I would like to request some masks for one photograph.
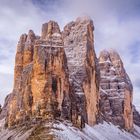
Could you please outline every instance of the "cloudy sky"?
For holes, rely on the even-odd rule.
[[[39,35],[41,30],[41,25],[51,19],[57,21],[62,29],[64,25],[72,20],[74,20],[79,16],[88,15],[93,19],[95,27],[95,32],[94,30],[95,38],[95,48],[98,57],[100,50],[107,48],[115,48],[120,54],[123,60],[126,70],[130,77],[134,86],[134,103],[140,106],[140,43],[140,0],[11,0],[0,0],[0,103],[3,104],[5,96],[12,91],[13,82],[14,60],[15,53],[16,49],[16,45],[19,38],[20,34],[27,33],[29,29],[33,29],[35,33]]]

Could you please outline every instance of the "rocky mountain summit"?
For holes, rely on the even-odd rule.
[[[50,21],[42,25],[42,31],[41,36],[38,36],[31,30],[26,34],[21,35],[17,47],[15,62],[14,84],[13,91],[6,97],[5,102],[0,115],[0,118],[3,125],[0,136],[2,140],[7,139],[32,139],[50,139],[66,139],[62,137],[57,138],[58,130],[57,124],[63,125],[63,127],[71,124],[76,130],[80,129],[84,130],[87,125],[91,127],[104,122],[104,121],[110,123],[134,134],[135,139],[139,138],[140,134],[135,132],[135,124],[140,126],[140,115],[132,104],[133,94],[133,86],[124,68],[123,63],[119,55],[116,51],[112,50],[107,51],[105,50],[101,52],[99,58],[96,57],[96,53],[94,49],[94,33],[93,35],[94,28],[93,21],[88,17],[80,17],[65,26],[63,31],[61,32],[58,24],[54,21]],[[89,138],[85,136],[83,139],[98,139],[93,136]],[[20,132],[15,131],[18,129],[22,130]],[[69,129],[74,130],[72,128],[66,127]],[[23,130],[23,134],[20,134]],[[85,133],[80,135],[86,135]],[[8,131],[9,129],[13,131]]]
[[[107,51],[105,51],[105,50],[101,52],[99,57],[100,75],[100,98],[101,96],[100,103],[100,110],[105,120],[112,122],[113,124],[120,125],[120,126],[129,130],[133,128],[133,115],[132,106],[133,88],[131,82],[125,70],[121,59],[117,52],[113,50]]]

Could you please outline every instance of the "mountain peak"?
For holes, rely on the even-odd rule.
[[[34,32],[31,30],[26,34],[21,35],[18,43],[15,61],[14,82],[13,92],[6,98],[5,103],[0,118],[4,118],[5,125],[9,128],[16,127],[18,128],[25,124],[35,129],[31,130],[36,133],[36,126],[42,129],[43,132],[51,130],[50,126],[56,125],[58,120],[63,127],[65,121],[70,123],[78,129],[79,128],[84,130],[87,125],[93,127],[98,124],[106,121],[118,126],[123,129],[134,132],[134,123],[139,124],[138,119],[140,115],[132,108],[133,88],[130,80],[126,72],[121,58],[117,52],[113,50],[105,50],[101,51],[99,58],[96,57],[96,53],[94,47],[94,28],[93,21],[88,17],[80,17],[64,26],[64,30],[62,33],[56,21],[50,21],[42,25],[42,31],[41,36],[36,36]],[[50,127],[46,129],[48,122]],[[133,122],[133,115],[135,119]]]
[[[44,23],[42,26],[42,31],[41,38],[44,39],[51,35],[55,33],[59,33],[60,35],[60,29],[58,24],[57,23],[57,22],[50,20],[48,23]]]

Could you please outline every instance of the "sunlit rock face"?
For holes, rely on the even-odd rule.
[[[64,27],[63,37],[64,41],[64,46],[67,58],[69,73],[69,78],[72,88],[73,97],[72,98],[72,118],[73,122],[79,126],[84,124],[84,122],[88,123],[89,125],[93,125],[96,123],[96,119],[98,112],[98,102],[99,96],[98,92],[99,88],[98,89],[99,83],[99,77],[98,64],[93,44],[94,44],[94,40],[93,31],[94,29],[93,22],[90,18],[86,17],[81,17],[83,18],[77,18],[77,20],[69,23]]]
[[[94,27],[91,18],[83,17],[78,19],[74,22],[70,23],[64,27],[64,31],[61,33],[57,22],[51,21],[42,25],[42,32],[40,37],[35,35],[31,29],[28,34],[24,34],[21,36],[17,46],[17,50],[15,62],[15,69],[14,88],[11,94],[10,99],[6,105],[7,111],[7,117],[6,121],[9,127],[13,125],[30,119],[36,117],[40,117],[46,119],[51,119],[61,117],[67,119],[71,119],[74,124],[79,127],[83,127],[85,123],[92,125],[96,124],[97,120],[98,113],[99,87],[99,75],[98,64],[93,44],[94,44],[94,40],[93,33]]]
[[[135,106],[133,104],[133,116],[134,124],[138,125],[140,128],[140,113],[137,111]]]
[[[94,36],[93,32],[94,30],[93,21],[88,17],[81,17],[67,24],[62,32],[60,31],[59,26],[56,21],[50,21],[42,25],[42,29],[41,36],[37,36],[31,29],[27,34],[22,34],[17,45],[17,49],[15,61],[14,82],[13,92],[6,97],[4,106],[0,115],[0,119],[6,118],[6,126],[10,127],[19,124],[24,124],[24,122],[34,122],[34,120],[53,121],[58,119],[61,120],[70,120],[76,127],[83,128],[86,123],[92,126],[101,121],[104,120],[112,123],[128,130],[133,130],[133,115],[134,117],[134,123],[139,125],[139,115],[134,108],[132,110],[132,104],[133,88],[130,80],[125,70],[121,59],[117,52],[113,50],[107,51],[103,50],[100,54],[99,59],[96,58],[96,54],[94,48]]]
[[[42,25],[42,36],[38,37],[30,30],[27,36],[25,33],[21,36],[18,44],[15,62],[15,70],[14,87],[13,91],[12,96],[8,104],[7,121],[9,127],[15,124],[29,119],[32,117],[42,117],[46,119],[52,119],[57,117],[61,117],[69,119],[71,118],[70,111],[71,107],[69,95],[70,94],[69,89],[68,73],[66,56],[64,51],[62,37],[59,28],[58,23],[51,21]]]
[[[112,50],[108,51],[105,50],[100,53],[99,61],[100,71],[100,109],[102,117],[107,121],[111,122],[116,125],[118,125],[125,129],[130,130],[133,128],[133,119],[132,102],[133,90],[131,82],[124,68],[123,63],[120,57],[116,51]]]

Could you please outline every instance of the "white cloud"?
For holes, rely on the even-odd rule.
[[[10,93],[12,92],[13,80],[13,75],[12,74],[8,74],[0,73],[0,104],[3,104],[4,102],[5,96]]]

